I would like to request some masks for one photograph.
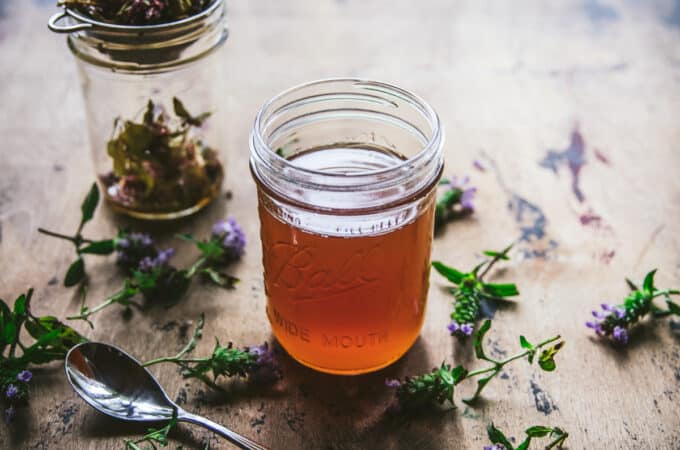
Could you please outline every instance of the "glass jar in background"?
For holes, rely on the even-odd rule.
[[[49,26],[54,32],[69,33],[68,44],[77,61],[83,90],[90,142],[97,178],[108,202],[117,211],[142,219],[173,219],[191,214],[201,209],[219,194],[225,171],[224,106],[226,102],[222,79],[223,61],[221,49],[228,35],[224,0],[215,0],[205,11],[181,20],[157,25],[125,26],[97,21],[76,11],[67,8],[50,19]]]
[[[251,170],[257,185],[268,318],[277,339],[293,358],[314,369],[335,374],[358,374],[377,370],[397,360],[409,349],[419,335],[424,317],[428,288],[436,186],[443,169],[442,148],[443,132],[437,115],[429,105],[411,93],[387,84],[354,79],[334,79],[309,83],[284,92],[266,103],[257,115],[251,135]]]

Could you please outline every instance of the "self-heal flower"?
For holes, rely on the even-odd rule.
[[[147,258],[153,259],[158,255],[159,251],[156,246],[152,237],[146,233],[120,231],[118,236],[115,240],[115,248],[117,252],[117,264],[126,269],[130,270],[134,270],[138,268],[141,261]]]
[[[474,329],[472,324],[468,323],[466,323],[460,326],[460,332],[467,336],[469,336],[472,334],[473,330]]]
[[[212,234],[211,238],[219,242],[224,251],[222,262],[225,264],[233,260],[237,260],[243,255],[246,243],[245,234],[240,226],[232,216],[225,220],[221,220],[214,224],[212,228]]]
[[[587,321],[585,325],[589,328],[594,330],[597,335],[603,337],[609,337],[618,343],[624,345],[628,343],[630,328],[650,313],[657,318],[672,315],[680,315],[680,306],[670,300],[672,295],[680,295],[680,290],[667,289],[659,290],[654,285],[655,269],[646,275],[642,288],[638,288],[632,281],[627,281],[631,291],[622,304],[616,305],[604,303],[600,305],[601,311],[594,310],[591,314],[597,320]],[[654,298],[662,297],[666,300],[667,309],[663,309],[654,303]]]
[[[628,340],[628,334],[626,329],[620,326],[615,326],[612,332],[612,338],[623,344],[627,344]]]
[[[445,186],[445,190],[440,195],[437,201],[435,211],[435,228],[441,227],[447,222],[452,219],[470,214],[474,211],[474,199],[478,188],[469,185],[469,177],[466,176],[459,180],[455,175],[449,178],[444,178],[440,181],[440,185]]]
[[[16,396],[19,392],[19,390],[16,385],[12,384],[8,384],[5,393],[6,398],[10,399],[16,397]]]
[[[153,258],[148,256],[144,258],[140,261],[138,266],[139,270],[148,272],[160,267],[167,266],[170,259],[174,254],[175,251],[172,247],[167,249],[158,251],[157,255]]]
[[[385,382],[385,386],[389,387],[390,388],[397,388],[401,386],[401,382],[399,380],[395,379],[386,379]]]
[[[252,347],[248,349],[249,353],[256,358],[254,362],[248,371],[248,380],[252,383],[261,385],[272,384],[281,378],[281,372],[277,361],[272,350],[266,342],[259,346]]]
[[[33,374],[28,370],[23,370],[17,375],[17,379],[22,382],[26,383],[30,382],[33,376]]]

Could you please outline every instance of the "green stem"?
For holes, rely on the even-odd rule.
[[[182,352],[175,356],[157,358],[146,362],[141,365],[145,367],[157,364],[166,362],[179,364],[184,363],[197,363],[208,362],[212,358],[195,358],[181,359],[184,353],[186,353],[184,349]]]
[[[530,354],[532,350],[526,350],[516,354],[502,361],[496,361],[488,360],[491,362],[495,362],[494,366],[469,372],[465,378],[469,378],[500,369],[507,364],[513,361],[524,357]],[[556,341],[561,338],[560,334],[551,338],[541,342],[534,347],[534,351],[538,350],[544,346]]]
[[[185,278],[192,278],[201,267],[204,264],[209,260],[206,256],[201,256],[187,271],[185,276],[187,277]]]
[[[503,251],[492,259],[485,268],[481,275],[477,277],[481,282],[483,278],[489,271],[503,256],[507,256],[508,251],[514,246],[514,243],[513,243]]]
[[[657,291],[653,294],[652,299],[662,296],[679,295],[680,295],[680,291],[679,290],[675,290],[669,289],[671,290],[667,290]]]
[[[66,318],[69,320],[87,320],[91,315],[96,313],[115,303],[121,303],[126,300],[134,296],[137,292],[137,290],[131,291],[127,289],[123,289],[110,297],[99,305],[80,314],[76,316],[70,316]]]
[[[76,236],[70,236],[55,232],[42,228],[38,228],[38,232],[53,237],[66,240],[71,242],[75,245],[78,246],[83,243],[92,243],[93,241],[89,239],[85,239],[80,236],[80,232],[77,233]]]

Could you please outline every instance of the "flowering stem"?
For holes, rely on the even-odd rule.
[[[67,317],[68,320],[87,320],[90,316],[115,303],[121,303],[125,301],[134,296],[137,292],[137,290],[123,289],[113,295],[99,305],[91,309],[88,308],[80,311],[82,312],[79,315]]]
[[[70,241],[71,242],[78,246],[83,243],[92,243],[93,241],[89,239],[83,239],[79,232],[76,236],[70,236],[48,230],[42,228],[38,228],[38,232],[50,236]]]
[[[498,361],[490,359],[486,360],[494,364],[494,366],[469,372],[465,378],[468,378],[480,375],[488,372],[500,370],[504,366],[509,363],[513,361],[524,357],[532,353],[532,350],[526,350],[516,354],[502,361]],[[534,352],[538,349],[560,339],[561,338],[560,334],[551,338],[541,342],[537,344],[533,350]]]
[[[187,277],[185,278],[191,278],[198,272],[202,265],[206,263],[209,259],[205,256],[201,256],[187,271],[185,276]]]

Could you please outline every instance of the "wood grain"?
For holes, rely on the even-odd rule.
[[[479,191],[477,212],[470,219],[452,224],[435,241],[433,257],[465,268],[477,262],[482,248],[498,248],[521,236],[518,255],[497,278],[517,282],[523,294],[516,305],[498,309],[489,340],[496,355],[515,351],[520,332],[535,340],[559,332],[568,340],[555,373],[544,374],[520,361],[508,369],[505,377],[489,385],[481,406],[405,420],[385,416],[391,393],[381,385],[385,378],[423,372],[445,359],[473,366],[471,355],[444,332],[451,304],[442,278],[432,273],[428,312],[420,340],[400,362],[376,374],[346,378],[317,374],[282,356],[285,379],[276,389],[265,393],[232,382],[227,399],[206,392],[200,385],[184,382],[173,367],[156,367],[153,371],[187,409],[202,413],[276,449],[444,449],[480,449],[486,444],[485,427],[490,420],[518,438],[530,424],[558,425],[569,431],[569,449],[678,449],[680,440],[680,321],[641,325],[627,349],[619,350],[593,340],[583,325],[593,306],[625,296],[624,276],[641,279],[650,268],[659,267],[658,285],[680,287],[680,122],[680,3],[661,0],[649,2],[612,1],[487,2],[439,0],[408,2],[238,0],[230,3],[231,36],[227,43],[228,77],[222,82],[229,95],[229,162],[227,186],[234,198],[219,201],[194,218],[178,222],[162,232],[167,245],[174,231],[206,232],[212,222],[231,213],[244,225],[249,242],[246,257],[232,270],[243,282],[232,292],[194,285],[184,302],[171,309],[137,314],[127,323],[114,308],[96,317],[94,330],[80,327],[91,339],[113,342],[142,359],[173,353],[182,346],[181,325],[205,311],[206,333],[197,353],[209,353],[214,336],[243,345],[272,340],[265,315],[254,185],[247,174],[248,134],[255,111],[268,97],[293,84],[328,76],[359,76],[393,82],[419,93],[433,103],[447,130],[447,174],[470,174]],[[74,293],[59,284],[72,255],[69,246],[36,234],[38,225],[66,231],[76,228],[79,201],[94,178],[86,138],[85,118],[75,66],[63,37],[48,32],[44,23],[53,10],[52,0],[0,0],[0,295],[11,300],[30,286],[36,287],[35,310],[64,317],[78,308]],[[0,424],[0,448],[89,449],[121,448],[122,438],[141,434],[145,430],[111,422],[86,406],[69,390],[59,364],[36,371],[31,402],[12,429]],[[89,258],[89,270],[94,278],[89,301],[101,299],[118,287],[122,279],[110,270],[111,260]],[[214,448],[230,448],[202,430],[182,424],[173,435],[173,443],[196,449],[208,438]],[[103,208],[87,231],[94,236],[110,236],[118,226],[134,224]],[[568,166],[583,158],[576,186]],[[191,250],[179,246],[179,264],[187,262]],[[552,149],[555,171],[541,166]],[[484,172],[473,168],[472,160],[482,161]],[[569,144],[575,131],[584,141]]]

